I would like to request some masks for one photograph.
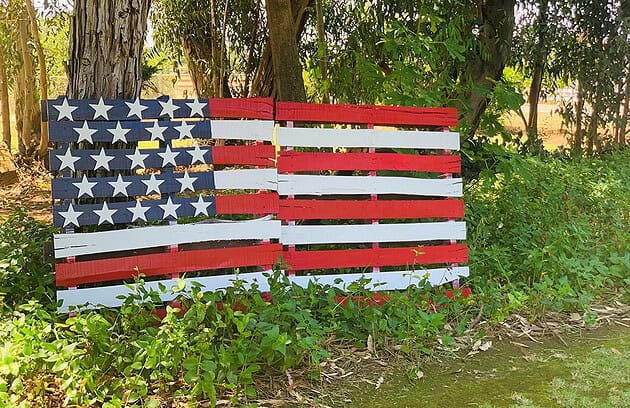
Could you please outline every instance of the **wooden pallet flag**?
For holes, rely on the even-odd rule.
[[[320,282],[344,286],[364,276],[372,279],[371,287],[381,290],[402,289],[426,279],[435,285],[453,281],[468,274],[468,267],[458,265],[468,261],[467,246],[461,243],[466,237],[465,222],[459,221],[464,215],[461,178],[453,178],[452,174],[461,172],[460,158],[449,151],[459,149],[459,135],[447,128],[457,123],[455,109],[407,108],[358,105],[321,105],[294,103],[276,103],[276,120],[282,124],[277,130],[277,142],[281,149],[278,160],[278,190],[280,197],[281,241],[284,246],[283,258],[294,280],[304,282],[316,279]]]
[[[63,301],[62,310],[81,304],[119,306],[121,301],[115,296],[130,292],[121,282],[141,276],[152,280],[152,287],[184,273],[197,272],[198,280],[210,290],[226,286],[237,275],[204,276],[204,271],[259,267],[269,270],[281,254],[280,236],[280,223],[270,218],[256,218],[277,214],[278,205],[275,148],[271,144],[274,126],[272,100],[262,98],[241,100],[207,99],[174,100],[166,97],[156,100],[71,100],[62,98],[46,103],[44,112],[49,124],[50,140],[57,145],[50,155],[51,169],[56,175],[52,182],[53,222],[65,232],[54,236],[57,286],[64,288],[58,291],[58,297]],[[234,221],[213,219],[213,216],[247,215],[248,220]],[[200,223],[178,224],[185,217],[201,217],[207,220]]]

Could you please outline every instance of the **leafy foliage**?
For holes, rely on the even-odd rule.
[[[0,296],[4,297],[3,301],[6,305],[11,306],[21,303],[26,299],[34,298],[45,304],[50,304],[54,298],[54,276],[52,266],[43,262],[43,242],[49,239],[54,229],[44,225],[27,216],[24,208],[17,208],[0,226]]]
[[[537,315],[548,309],[586,308],[594,296],[611,287],[627,287],[630,282],[630,232],[627,227],[630,221],[626,203],[630,202],[630,163],[628,152],[610,155],[604,159],[595,159],[567,162],[562,159],[549,159],[546,163],[539,159],[514,156],[499,161],[497,173],[485,172],[480,179],[471,183],[466,193],[467,215],[471,263],[474,285],[486,299],[487,312],[500,320],[516,309],[530,307],[532,314]],[[503,299],[496,291],[506,291],[507,297]]]

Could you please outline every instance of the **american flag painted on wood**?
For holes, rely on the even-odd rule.
[[[467,247],[462,242],[466,236],[462,195],[462,179],[453,175],[461,172],[460,157],[450,152],[459,149],[459,135],[447,128],[457,124],[456,110],[445,108],[406,108],[381,106],[321,105],[294,103],[276,103],[276,119],[281,125],[277,130],[277,143],[281,148],[278,160],[278,190],[280,197],[279,217],[282,221],[281,242],[284,246],[283,258],[294,281],[303,282],[316,279],[321,282],[343,286],[364,276],[371,279],[371,286],[380,290],[402,289],[425,279],[435,285],[453,281],[468,274],[468,267],[458,265],[468,261]]]
[[[82,304],[117,306],[121,301],[115,296],[130,292],[121,282],[141,275],[159,280],[150,282],[150,287],[183,273],[237,268],[270,269],[281,255],[280,222],[271,218],[278,212],[277,177],[275,166],[275,149],[271,144],[274,126],[272,100],[261,98],[243,100],[214,99],[176,100],[166,97],[156,100],[70,100],[62,98],[44,104],[44,119],[48,121],[50,140],[57,145],[50,155],[50,165],[56,177],[52,180],[53,222],[65,232],[54,236],[57,287],[63,310]],[[209,289],[225,287],[235,278],[234,274],[211,276],[197,273],[197,280]],[[212,216],[248,215],[247,221],[229,221]],[[197,223],[177,224],[184,217],[211,218]],[[249,281],[262,278],[261,271],[248,275]],[[108,285],[94,288],[95,282]]]

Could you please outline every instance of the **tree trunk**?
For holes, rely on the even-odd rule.
[[[625,93],[623,107],[623,115],[621,118],[618,135],[618,140],[617,142],[620,147],[624,147],[625,145],[627,125],[628,124],[630,104],[630,68],[628,71],[625,83]]]
[[[10,111],[8,95],[8,85],[6,69],[4,62],[4,56],[0,54],[0,115],[2,118],[2,140],[7,146],[10,152],[11,150],[11,141],[10,118]],[[0,52],[2,52],[1,48]]]
[[[38,57],[39,70],[40,100],[48,100],[48,83],[46,65],[44,52],[39,37],[39,30],[35,11],[31,0],[25,0],[26,9],[29,17],[31,31],[31,35],[33,39],[33,43]],[[38,156],[44,160],[48,160],[47,150],[48,152],[48,131],[47,122],[41,122],[41,133],[38,151]]]
[[[89,0],[75,0],[70,32],[70,60],[68,64],[68,88],[67,93],[69,98],[92,99],[100,97],[109,98],[134,98],[140,96],[142,81],[142,53],[147,23],[150,0],[101,0],[97,2]]]
[[[479,9],[479,39],[483,50],[468,64],[468,79],[472,88],[489,90],[493,88],[493,81],[500,80],[511,48],[515,19],[514,12],[515,0],[488,0],[481,2],[477,2]],[[481,117],[486,108],[488,101],[487,93],[481,94],[473,90],[464,95],[470,107],[463,115],[463,121],[469,125],[469,139],[473,136],[479,125]]]
[[[536,27],[537,42],[533,60],[533,75],[528,98],[529,108],[528,122],[526,131],[528,139],[528,144],[531,146],[535,145],[538,137],[537,129],[538,125],[538,102],[539,102],[547,56],[546,49],[546,43],[548,8],[548,1],[545,0],[540,3]]]
[[[274,76],[271,47],[269,39],[268,39],[263,51],[250,91],[250,96],[260,96],[277,98],[278,91],[276,82]],[[300,39],[308,18],[308,7],[312,0],[291,0],[291,8],[293,20],[293,30],[295,37],[296,45]]]
[[[598,126],[599,112],[598,105],[599,101],[596,101],[592,111],[590,123],[589,128],[589,133],[587,143],[587,152],[588,156],[592,156],[594,152],[594,146],[598,144]]]
[[[34,82],[33,59],[29,43],[30,39],[27,25],[27,21],[20,19],[18,24],[22,62],[21,73],[23,87],[19,96],[22,100],[22,120],[20,136],[20,142],[23,147],[20,152],[29,157],[34,149],[33,136],[33,128],[32,123],[34,99],[33,86]]]
[[[322,0],[315,0],[317,30],[318,38],[318,50],[320,54],[319,58],[320,72],[323,89],[322,102],[325,103],[330,103],[330,99],[328,90],[327,61],[327,41],[326,43],[322,7]]]
[[[573,144],[572,148],[574,157],[581,156],[582,152],[583,134],[582,127],[582,123],[584,103],[584,99],[582,82],[579,79],[577,82],[577,98],[575,111],[576,117],[576,127],[573,139]]]

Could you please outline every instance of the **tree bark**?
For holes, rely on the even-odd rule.
[[[533,60],[533,72],[528,99],[529,107],[529,111],[527,127],[527,135],[530,146],[534,145],[538,136],[537,130],[538,126],[538,102],[539,102],[547,56],[546,47],[546,36],[548,27],[547,23],[548,15],[548,1],[545,0],[540,3],[536,27],[537,42]]]
[[[325,36],[324,24],[322,8],[322,0],[315,0],[317,33],[318,35],[318,50],[320,53],[320,58],[319,60],[321,80],[324,88],[322,99],[322,103],[330,103],[330,100],[327,81],[328,81],[327,68],[327,44]]]
[[[10,152],[11,150],[11,141],[10,118],[10,111],[8,95],[8,85],[6,67],[4,63],[4,56],[0,54],[0,115],[2,118],[2,140],[6,145]]]
[[[515,0],[487,0],[478,2],[480,22],[479,39],[482,49],[474,59],[470,62],[468,70],[468,79],[474,88],[490,90],[494,87],[493,82],[500,80],[511,48],[515,19],[514,12]],[[469,139],[473,136],[479,125],[481,117],[487,106],[488,100],[487,94],[471,90],[465,97],[471,107],[463,115],[462,120],[469,125]]]
[[[19,19],[18,24],[22,62],[21,73],[23,87],[19,96],[22,100],[22,120],[20,136],[20,143],[22,147],[19,151],[28,157],[34,149],[32,124],[34,99],[33,86],[34,82],[33,61],[31,50],[28,44],[30,40],[26,20]]]
[[[40,100],[48,100],[48,83],[46,65],[44,52],[40,40],[39,33],[39,29],[33,4],[30,0],[25,0],[26,9],[28,14],[34,46],[37,54],[39,69]],[[48,159],[47,150],[48,152],[48,129],[47,122],[41,122],[41,133],[38,151],[38,156],[44,160]]]
[[[142,53],[146,30],[150,0],[101,0],[97,2],[90,0],[75,0],[70,32],[70,59],[68,65],[68,87],[67,94],[69,98],[92,99],[100,97],[109,98],[134,98],[140,96],[142,83]]]
[[[630,69],[628,69],[627,75],[625,83],[625,93],[623,107],[623,115],[621,118],[618,134],[618,140],[617,142],[620,147],[623,147],[627,144],[625,143],[626,137],[626,133],[628,122],[629,117],[630,101]]]
[[[269,38],[263,50],[263,53],[258,66],[250,92],[250,96],[260,96],[277,98],[278,92],[278,85],[276,80],[275,82],[270,41]],[[308,17],[308,7],[312,0],[291,0],[291,7],[293,22],[293,32],[295,36],[296,46],[300,39]]]
[[[577,82],[577,97],[575,113],[576,115],[576,127],[573,139],[573,144],[572,148],[574,157],[581,156],[582,152],[583,134],[582,127],[582,123],[584,103],[584,98],[582,82],[579,79]]]

